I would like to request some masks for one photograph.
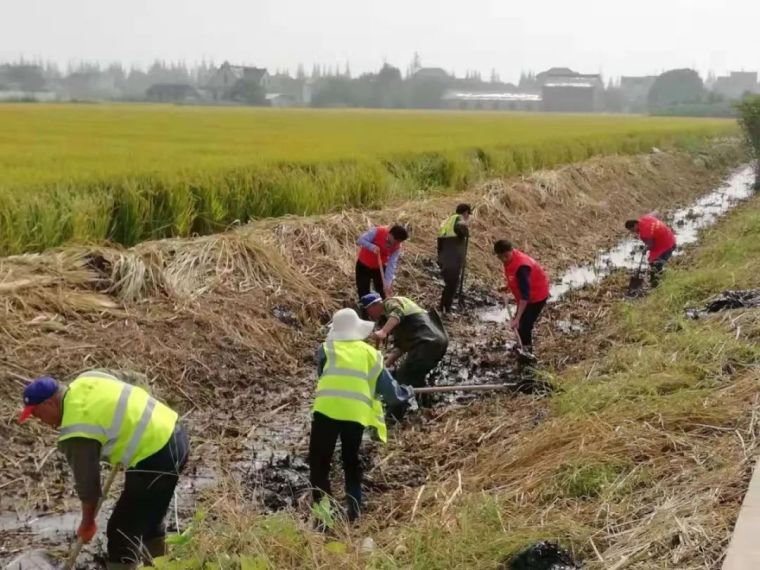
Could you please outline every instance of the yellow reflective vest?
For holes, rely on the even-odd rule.
[[[427,312],[408,297],[395,296],[384,300],[384,314],[388,317],[395,317],[399,319],[410,316],[424,313]]]
[[[444,221],[440,228],[438,235],[439,238],[457,237],[455,230],[455,226],[460,214],[453,214]]]
[[[60,428],[59,441],[75,438],[93,439],[101,443],[101,458],[113,465],[119,464],[129,468],[163,448],[169,440],[174,430],[178,417],[177,413],[151,396],[143,389],[123,382],[104,372],[90,371],[79,376],[69,385],[64,397],[63,416]]]
[[[327,341],[323,346],[326,358],[323,370],[318,381],[313,410],[336,420],[357,422],[366,427],[375,427],[382,442],[387,441],[387,433],[382,405],[379,399],[375,397],[376,385],[384,366],[382,354],[364,341]]]

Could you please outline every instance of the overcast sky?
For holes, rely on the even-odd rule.
[[[603,72],[606,77],[657,73],[674,67],[695,67],[699,72],[760,69],[760,0],[638,0],[622,2],[615,0],[295,0],[0,0],[0,60],[24,58],[51,60],[64,64],[81,60],[146,65],[156,59],[191,62],[203,59],[294,70],[300,62],[309,70],[313,63],[343,66],[348,60],[354,73],[377,69],[385,60],[405,70],[416,50],[425,66],[438,66],[463,74],[466,69],[478,69],[486,77],[494,67],[504,80],[516,80],[523,69],[540,71],[551,66],[567,66],[585,73]]]

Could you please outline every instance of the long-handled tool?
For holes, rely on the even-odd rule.
[[[538,359],[535,355],[525,349],[518,330],[512,328],[511,323],[513,319],[513,315],[508,297],[505,293],[504,297],[505,305],[509,320],[509,328],[513,331],[516,338],[516,351],[518,358],[524,362],[536,363]]]
[[[626,295],[629,296],[635,296],[642,288],[644,284],[644,279],[642,276],[642,267],[647,253],[645,249],[642,253],[641,258],[639,264],[637,268],[630,278]]]
[[[388,286],[385,279],[385,273],[382,261],[382,258],[379,252],[377,254],[378,267],[380,274],[382,282],[383,291],[381,292],[384,297],[386,294],[386,290]]]
[[[112,469],[105,482],[93,516],[97,517],[105,498],[106,498],[115,479],[117,474],[120,470],[120,466],[117,465],[112,467]],[[63,567],[63,570],[72,570],[83,547],[84,543],[82,539],[78,538],[71,550]]]
[[[463,291],[464,285],[467,256],[468,251],[469,235],[465,239],[464,254],[464,258],[462,267],[460,275],[460,280],[458,294],[458,303],[460,307],[464,307],[465,301]]]
[[[436,393],[478,391],[486,391],[509,390],[519,385],[516,383],[506,383],[502,384],[463,385],[441,386],[412,388],[414,394],[423,394]]]

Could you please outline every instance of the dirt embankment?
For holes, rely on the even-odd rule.
[[[662,153],[632,157],[608,157],[516,179],[492,181],[462,194],[412,202],[378,212],[353,212],[309,218],[292,217],[263,221],[216,236],[146,243],[129,250],[104,247],[81,247],[0,260],[0,439],[6,443],[0,455],[1,511],[60,509],[64,497],[73,503],[67,471],[57,454],[47,455],[54,438],[41,427],[18,427],[14,421],[23,378],[45,373],[65,379],[84,369],[99,366],[142,370],[150,376],[151,389],[187,416],[194,439],[196,470],[248,456],[261,427],[290,424],[307,409],[314,381],[312,355],[332,311],[355,302],[353,279],[355,239],[370,223],[405,222],[412,226],[412,239],[406,245],[395,290],[433,306],[440,291],[435,281],[435,235],[440,222],[463,200],[475,206],[467,274],[474,291],[481,291],[500,282],[500,268],[491,253],[491,242],[505,236],[540,259],[554,275],[562,268],[586,259],[621,236],[623,220],[655,209],[663,211],[689,202],[716,186],[729,169],[746,157],[738,146],[725,141],[700,154]],[[488,340],[482,336],[469,338],[471,327],[465,318],[451,327],[457,350],[480,351]],[[555,365],[566,361],[570,347],[546,333],[545,353]]]

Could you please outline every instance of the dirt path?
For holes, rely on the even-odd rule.
[[[305,485],[304,457],[313,375],[312,356],[332,309],[352,302],[352,241],[367,222],[361,213],[325,217],[262,222],[227,235],[144,244],[131,251],[102,248],[82,248],[0,261],[0,341],[0,438],[7,443],[0,452],[0,557],[12,554],[30,544],[64,545],[76,523],[62,513],[77,511],[70,476],[51,434],[41,427],[15,426],[14,415],[23,378],[46,372],[66,379],[76,371],[96,366],[133,368],[151,373],[150,388],[182,412],[193,436],[193,459],[179,495],[179,518],[191,516],[197,503],[242,488],[246,499],[258,499],[273,510],[293,503]],[[506,183],[492,183],[461,196],[416,203],[372,217],[373,221],[414,220],[414,236],[401,267],[398,289],[432,307],[440,289],[432,282],[431,234],[457,201],[468,200],[476,206],[468,316],[450,322],[451,350],[439,375],[441,382],[456,379],[499,381],[514,377],[509,358],[501,349],[507,338],[503,326],[484,322],[476,313],[498,302],[490,293],[500,274],[488,246],[495,237],[509,236],[540,258],[554,275],[617,241],[622,219],[657,208],[664,211],[690,202],[714,187],[742,155],[718,146],[698,159],[682,154],[602,159]],[[419,432],[434,429],[456,443],[456,425],[447,423],[450,412],[485,405],[481,397],[459,397],[415,417],[406,430],[397,431],[386,454],[369,453],[367,464],[371,509],[383,492],[404,492],[440,471],[455,468],[461,449],[448,461],[411,452]],[[616,293],[604,286],[575,294],[549,309],[539,328],[542,354],[548,367],[561,367],[600,346],[590,335]],[[541,421],[541,401],[528,395],[488,400],[514,409],[515,423]]]

